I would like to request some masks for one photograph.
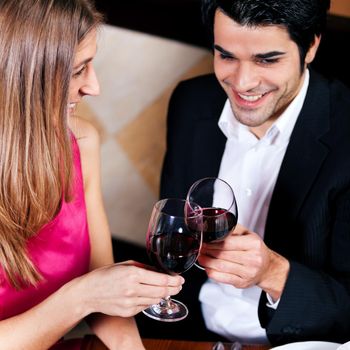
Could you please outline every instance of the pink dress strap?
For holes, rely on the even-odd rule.
[[[36,287],[30,287],[17,291],[9,284],[3,270],[0,265],[0,320],[5,319],[24,312],[42,301],[69,281],[88,272],[90,260],[90,244],[86,211],[81,164],[79,147],[74,136],[72,136],[72,142],[74,173],[73,192],[74,196],[72,201],[68,203],[63,200],[60,210],[53,220],[42,228],[35,237],[31,238],[28,242],[28,251],[33,261],[44,278]]]

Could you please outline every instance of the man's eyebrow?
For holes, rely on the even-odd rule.
[[[263,53],[254,55],[254,57],[258,58],[259,59],[266,59],[273,58],[273,57],[285,55],[285,52],[279,51],[270,51],[272,52]]]
[[[215,49],[226,56],[229,56],[234,57],[234,55],[230,52],[227,51],[220,46],[218,45],[214,45],[214,49]]]
[[[254,58],[261,59],[266,59],[273,58],[273,57],[285,55],[285,52],[281,51],[272,51],[270,52],[262,53],[253,55]],[[234,57],[236,56],[233,53],[226,50],[220,46],[218,45],[214,45],[214,49],[215,49],[225,56]]]

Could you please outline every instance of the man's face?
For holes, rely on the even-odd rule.
[[[251,129],[258,137],[262,137],[268,128],[281,114],[298,93],[302,85],[304,74],[300,70],[300,58],[297,45],[290,38],[286,29],[279,26],[264,26],[254,27],[242,26],[237,23],[220,11],[217,11],[215,16],[214,33],[214,69],[218,80],[227,94],[234,114],[237,120]],[[306,63],[312,62],[316,49],[315,52],[309,52],[305,60]]]

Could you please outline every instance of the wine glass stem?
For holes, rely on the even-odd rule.
[[[163,298],[160,303],[161,308],[162,308],[166,309],[171,310],[175,307],[176,307],[172,301],[170,296],[166,296],[168,297]]]
[[[176,314],[180,312],[180,306],[176,303],[174,303],[170,296],[168,296],[160,300],[159,304],[155,304],[151,306],[154,312],[159,315],[171,315]]]

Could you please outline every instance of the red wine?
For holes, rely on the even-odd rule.
[[[150,236],[147,245],[148,254],[153,264],[159,269],[169,274],[179,274],[188,270],[195,262],[198,256],[200,245],[200,234],[188,235],[182,233],[175,232],[171,233],[163,233],[159,235],[154,235]]]
[[[210,242],[223,240],[236,225],[237,223],[237,217],[232,213],[221,208],[203,208],[203,242],[209,243]]]

